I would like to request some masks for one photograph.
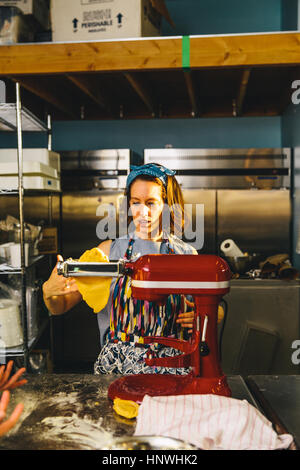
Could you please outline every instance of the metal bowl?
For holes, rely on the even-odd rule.
[[[106,450],[197,450],[198,448],[194,446],[183,441],[167,437],[161,436],[135,436],[131,437],[128,437],[115,440]]]
[[[257,269],[259,266],[259,262],[262,261],[262,256],[263,255],[254,253],[249,255],[240,257],[227,257],[225,258],[228,263],[229,266],[233,273],[244,274],[252,269]]]

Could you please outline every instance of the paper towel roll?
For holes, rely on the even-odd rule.
[[[221,245],[221,249],[223,252],[225,256],[234,257],[240,257],[245,256],[244,254],[235,243],[232,239],[227,239],[223,241]]]

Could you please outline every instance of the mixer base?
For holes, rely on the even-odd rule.
[[[212,378],[196,377],[191,374],[184,376],[152,374],[138,374],[123,377],[114,381],[109,387],[108,392],[108,397],[112,400],[119,398],[125,400],[130,400],[141,403],[145,395],[154,396],[167,396],[176,395],[199,394],[214,394],[231,397],[231,391],[227,383],[226,376],[216,377]]]

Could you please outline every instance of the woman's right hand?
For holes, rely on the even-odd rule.
[[[69,294],[75,292],[79,292],[76,283],[75,279],[71,278],[65,278],[64,276],[57,273],[57,264],[63,261],[62,255],[57,255],[57,263],[52,272],[48,280],[44,282],[43,287],[43,291],[44,299],[48,299],[55,296],[59,296]]]

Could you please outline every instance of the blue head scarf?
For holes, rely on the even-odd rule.
[[[174,176],[176,173],[176,171],[167,168],[161,165],[153,163],[149,163],[142,166],[137,166],[131,165],[131,171],[127,177],[126,186],[127,190],[130,185],[138,176],[145,175],[149,175],[160,179],[166,187],[167,181],[167,176]]]

